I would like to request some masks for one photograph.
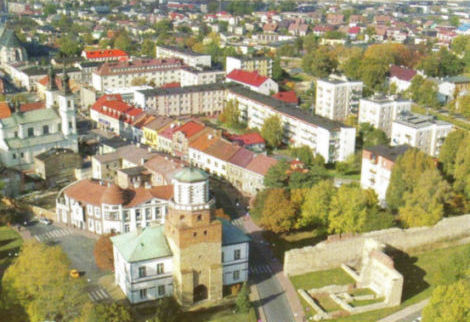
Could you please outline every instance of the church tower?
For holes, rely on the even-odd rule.
[[[176,298],[182,305],[189,306],[202,300],[216,301],[222,299],[223,279],[222,254],[222,223],[214,218],[212,211],[214,199],[210,199],[208,175],[201,170],[193,168],[185,168],[175,174],[173,181],[174,189],[174,195],[169,204],[169,212],[165,221],[165,234],[173,254],[174,268],[174,294]]]
[[[56,77],[55,73],[53,69],[52,64],[49,68],[48,75],[48,84],[47,88],[45,92],[46,106],[46,108],[51,108],[54,106],[57,93],[57,87],[55,79]]]
[[[65,136],[76,135],[76,113],[73,96],[69,84],[69,77],[64,68],[62,80],[62,90],[57,95],[57,100],[59,108],[59,112],[61,119],[61,126],[62,132]]]

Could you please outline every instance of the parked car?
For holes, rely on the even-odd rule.
[[[39,222],[43,224],[48,225],[52,224],[52,221],[49,219],[45,217],[41,217],[39,220]]]

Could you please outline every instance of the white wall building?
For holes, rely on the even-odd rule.
[[[243,70],[235,69],[230,72],[226,77],[226,81],[236,83],[244,86],[248,88],[253,91],[266,95],[271,95],[277,93],[279,90],[278,84],[276,82],[269,78],[261,75],[256,72],[251,72]]]
[[[373,147],[364,148],[362,153],[361,186],[364,189],[371,189],[375,191],[382,206],[385,205],[386,194],[390,180],[392,169],[397,158],[404,153],[410,147],[407,145],[402,145],[391,147],[381,145]]]
[[[443,121],[437,120],[432,116],[427,116],[416,114],[410,114],[396,120],[392,123],[391,136],[391,145],[398,145],[407,144],[420,150],[434,157],[438,157],[440,149],[446,137],[452,129],[452,124]]]
[[[380,97],[374,96],[372,97],[360,99],[358,123],[368,123],[374,126],[375,128],[383,130],[389,137],[391,133],[392,122],[402,114],[411,112],[412,101],[401,99],[397,99],[393,97]]]
[[[184,63],[190,66],[195,67],[200,66],[204,66],[211,67],[211,55],[197,53],[189,49],[185,49],[172,46],[168,46],[156,45],[156,58],[169,58],[173,57],[178,58],[184,61]]]
[[[328,79],[319,79],[316,83],[316,93],[315,114],[319,115],[332,120],[343,121],[351,114],[356,115],[358,114],[359,100],[362,95],[363,83],[360,81],[350,81],[342,79],[337,79],[332,78]]]

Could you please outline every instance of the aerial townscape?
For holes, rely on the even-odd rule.
[[[309,321],[470,322],[470,1],[312,0],[12,0],[0,2],[0,322],[304,322]]]

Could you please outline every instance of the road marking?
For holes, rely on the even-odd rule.
[[[33,236],[40,242],[40,237],[39,239],[38,235]]]
[[[97,302],[105,300],[111,297],[109,295],[103,288],[98,288],[88,292],[88,294],[90,298],[93,302]]]

